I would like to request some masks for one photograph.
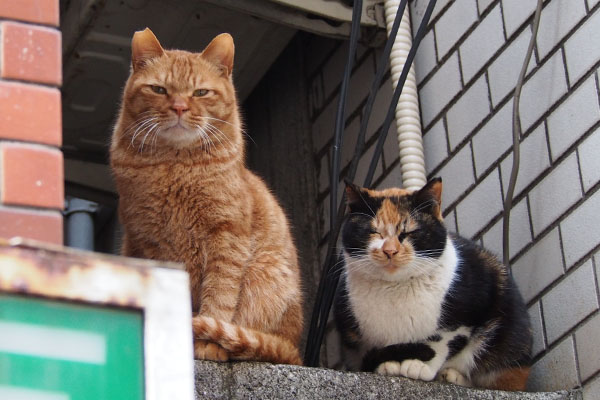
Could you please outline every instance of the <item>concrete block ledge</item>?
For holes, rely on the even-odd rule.
[[[249,362],[217,363],[205,361],[195,361],[195,399],[304,399],[308,400],[323,399],[445,399],[472,399],[501,400],[505,399],[554,400],[562,399],[575,400],[583,399],[580,390],[536,393],[492,391],[466,388],[454,385],[432,382],[422,382],[400,377],[388,377],[367,373],[352,373],[326,369]]]

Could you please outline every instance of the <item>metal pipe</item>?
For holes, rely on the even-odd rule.
[[[94,251],[94,214],[98,209],[98,205],[93,202],[73,197],[67,199],[67,206],[64,215],[66,219],[66,244],[67,246],[84,250]]]

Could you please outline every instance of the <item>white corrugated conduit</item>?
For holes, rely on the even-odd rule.
[[[418,94],[415,73],[413,64],[410,68],[404,87],[397,106],[395,115],[398,135],[400,162],[402,177],[402,184],[405,189],[418,190],[426,184],[426,177],[425,162],[421,129]],[[394,90],[412,44],[412,35],[409,14],[409,7],[407,4],[390,56],[391,72]],[[384,7],[387,30],[389,34],[401,0],[384,0]]]

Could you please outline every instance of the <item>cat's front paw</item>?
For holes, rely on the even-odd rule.
[[[376,368],[375,372],[382,375],[393,376],[399,376],[401,375],[400,370],[401,363],[394,361],[388,361],[381,364]]]
[[[202,340],[196,340],[194,343],[194,356],[196,359],[216,361],[224,362],[228,361],[229,357],[225,349],[218,344]]]
[[[410,378],[415,379],[426,381],[430,381],[434,379],[436,372],[432,370],[429,366],[420,360],[414,359],[410,359],[408,360],[404,360],[400,365],[400,375]]]
[[[453,368],[446,368],[441,371],[439,379],[444,382],[447,382],[462,386],[466,386],[467,387],[471,386],[470,381],[460,372]]]

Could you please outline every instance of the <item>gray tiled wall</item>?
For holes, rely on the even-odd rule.
[[[600,112],[598,77],[600,59],[600,5],[598,0],[545,0],[537,44],[529,65],[520,105],[522,127],[520,171],[513,204],[510,235],[512,272],[528,304],[533,325],[535,362],[529,387],[535,390],[562,389],[583,386],[585,399],[600,399],[600,346],[599,278],[600,220]],[[420,49],[419,60],[437,60],[436,66],[416,64],[424,128],[424,140],[428,175],[444,177],[444,217],[456,220],[456,228],[461,234],[482,240],[484,245],[497,253],[502,249],[502,221],[501,200],[505,195],[512,166],[512,95],[531,33],[536,0],[454,0],[440,3],[427,33],[434,43]],[[410,3],[413,19],[422,17],[427,1],[415,0]]]
[[[530,383],[531,390],[550,390],[583,387],[585,399],[600,399],[600,314],[599,310],[600,224],[600,106],[599,94],[600,42],[600,0],[545,0],[538,43],[528,66],[520,107],[523,132],[521,140],[521,162],[511,217],[510,244],[511,269],[528,305],[534,332],[534,366]],[[429,177],[442,176],[444,180],[443,207],[447,226],[463,235],[476,239],[498,254],[502,252],[502,206],[512,166],[512,96],[531,33],[536,0],[438,0],[430,25],[416,59],[416,68],[420,99],[427,173]],[[335,111],[346,51],[345,43],[321,38],[311,50],[309,80],[315,162],[320,171],[319,198],[321,213],[321,255],[325,254],[329,222],[329,164]],[[359,48],[351,83],[351,96],[346,113],[348,138],[344,146],[354,146],[352,137],[360,123],[360,110],[364,104],[380,49]],[[374,180],[378,187],[400,186],[401,180],[398,166],[396,133],[393,126]],[[372,114],[367,145],[360,162],[357,183],[362,183],[374,146],[373,133],[381,126],[392,91],[391,82],[387,78]],[[326,339],[326,365],[340,367],[341,361],[337,336],[330,325]],[[410,0],[413,24],[421,19],[428,0]],[[345,148],[343,169],[347,164],[353,149]]]

